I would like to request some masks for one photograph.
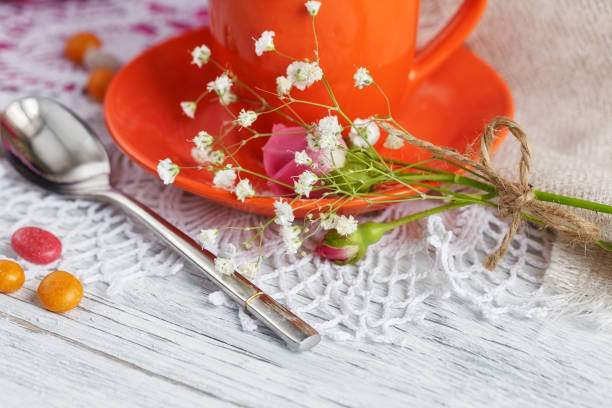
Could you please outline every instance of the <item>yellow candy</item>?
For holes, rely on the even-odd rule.
[[[25,275],[23,270],[21,266],[15,262],[8,260],[0,260],[0,292],[5,293],[12,292],[18,290],[23,284],[25,280]]]

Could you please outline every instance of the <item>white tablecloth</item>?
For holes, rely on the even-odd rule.
[[[359,339],[398,344],[409,341],[401,328],[427,317],[434,309],[431,304],[452,298],[479,315],[492,319],[505,314],[527,317],[547,315],[556,305],[543,297],[548,288],[541,285],[542,273],[550,262],[552,234],[530,228],[523,228],[495,274],[479,266],[484,254],[496,246],[507,227],[489,210],[473,207],[404,227],[384,238],[362,263],[340,268],[310,254],[295,258],[279,254],[279,238],[270,233],[265,249],[269,257],[256,283],[310,321],[324,334],[338,340]],[[610,157],[610,53],[594,52],[590,44],[609,41],[609,3],[604,1],[546,3],[493,1],[468,45],[503,74],[514,94],[518,119],[532,137],[536,157],[535,184],[610,202],[610,163],[600,159]],[[101,107],[81,92],[88,73],[64,59],[61,52],[66,37],[84,28],[99,33],[105,47],[126,62],[147,47],[187,29],[207,23],[207,12],[203,2],[165,0],[129,2],[4,2],[0,7],[0,106],[19,96],[34,94],[54,97],[71,107],[95,128],[103,139],[111,155],[116,185],[148,204],[192,236],[201,228],[218,226],[219,218],[232,225],[253,225],[258,217],[226,209],[171,187],[163,187],[157,179],[135,166],[112,145],[103,125]],[[0,256],[15,257],[9,245],[10,233],[23,225],[36,225],[54,232],[64,241],[64,254],[56,264],[44,267],[26,264],[29,280],[59,267],[76,273],[85,284],[101,280],[113,294],[135,278],[144,286],[151,277],[176,273],[183,261],[147,232],[112,208],[87,201],[73,200],[47,193],[23,181],[2,158],[0,166]],[[432,33],[457,2],[440,0],[424,2],[421,22],[423,33]],[[373,217],[385,219],[420,210],[431,202],[396,206]],[[510,169],[517,158],[514,144],[505,143],[496,162]],[[228,254],[239,241],[239,233],[224,235],[214,251]],[[243,327],[253,329],[255,323],[240,310]],[[214,304],[230,304],[217,292],[209,298]],[[588,160],[574,160],[574,151]],[[579,182],[583,190],[572,188]]]

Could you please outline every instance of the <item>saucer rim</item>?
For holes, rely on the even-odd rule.
[[[141,153],[137,148],[131,148],[127,139],[120,137],[120,131],[116,128],[112,117],[110,105],[114,95],[120,92],[117,79],[128,73],[130,67],[158,50],[187,37],[195,36],[202,32],[209,31],[209,27],[206,26],[186,31],[156,44],[139,54],[122,66],[109,86],[104,103],[104,120],[111,137],[120,150],[141,167],[153,174],[157,175],[157,162]],[[179,174],[172,184],[184,190],[225,206],[250,213],[269,216],[274,214],[273,202],[277,200],[277,196],[267,196],[248,198],[243,203],[230,192]],[[389,202],[389,196],[368,196],[369,202],[363,199],[354,198],[342,205],[338,213],[357,215],[375,211],[393,204]],[[480,64],[488,68],[497,83],[503,90],[504,102],[508,109],[506,116],[512,118],[514,114],[514,102],[509,87],[496,70],[468,48],[463,45],[456,52],[464,52]],[[299,207],[294,213],[297,218],[304,218],[309,212],[329,205],[338,199],[307,199],[296,200],[293,204],[294,208]],[[391,190],[386,190],[387,193],[400,196],[413,195],[417,194],[416,190],[405,187],[398,187]],[[491,152],[497,150],[506,137],[508,132],[505,128],[492,143]],[[454,173],[464,173],[462,169],[457,169]],[[427,188],[418,188],[417,191],[425,191]],[[375,203],[386,199],[386,203]],[[426,77],[421,83],[428,81]]]

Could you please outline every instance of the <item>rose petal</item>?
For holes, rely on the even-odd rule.
[[[262,149],[264,166],[268,176],[275,178],[274,174],[278,172],[285,166],[287,162],[294,161],[295,152],[304,150],[307,147],[306,134],[276,134],[269,137]],[[272,133],[293,132],[305,130],[301,127],[290,127],[280,124],[274,124],[272,127]]]

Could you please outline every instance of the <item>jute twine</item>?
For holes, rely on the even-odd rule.
[[[528,182],[528,177],[531,167],[531,153],[526,134],[517,123],[506,117],[497,117],[487,125],[481,137],[479,161],[475,161],[453,149],[441,147],[415,137],[399,130],[388,123],[382,122],[381,127],[390,134],[401,138],[409,144],[423,149],[437,157],[444,157],[468,167],[482,175],[491,184],[497,189],[499,195],[498,204],[500,217],[512,216],[512,220],[509,229],[505,235],[500,246],[485,259],[484,266],[490,270],[494,270],[507,251],[520,225],[521,219],[521,212],[525,212],[542,221],[544,225],[568,236],[575,243],[591,243],[599,237],[599,229],[597,225],[556,204],[537,200],[532,187]],[[490,150],[498,129],[506,127],[519,142],[521,146],[521,159],[519,165],[519,182],[513,182],[504,178],[491,167]]]

